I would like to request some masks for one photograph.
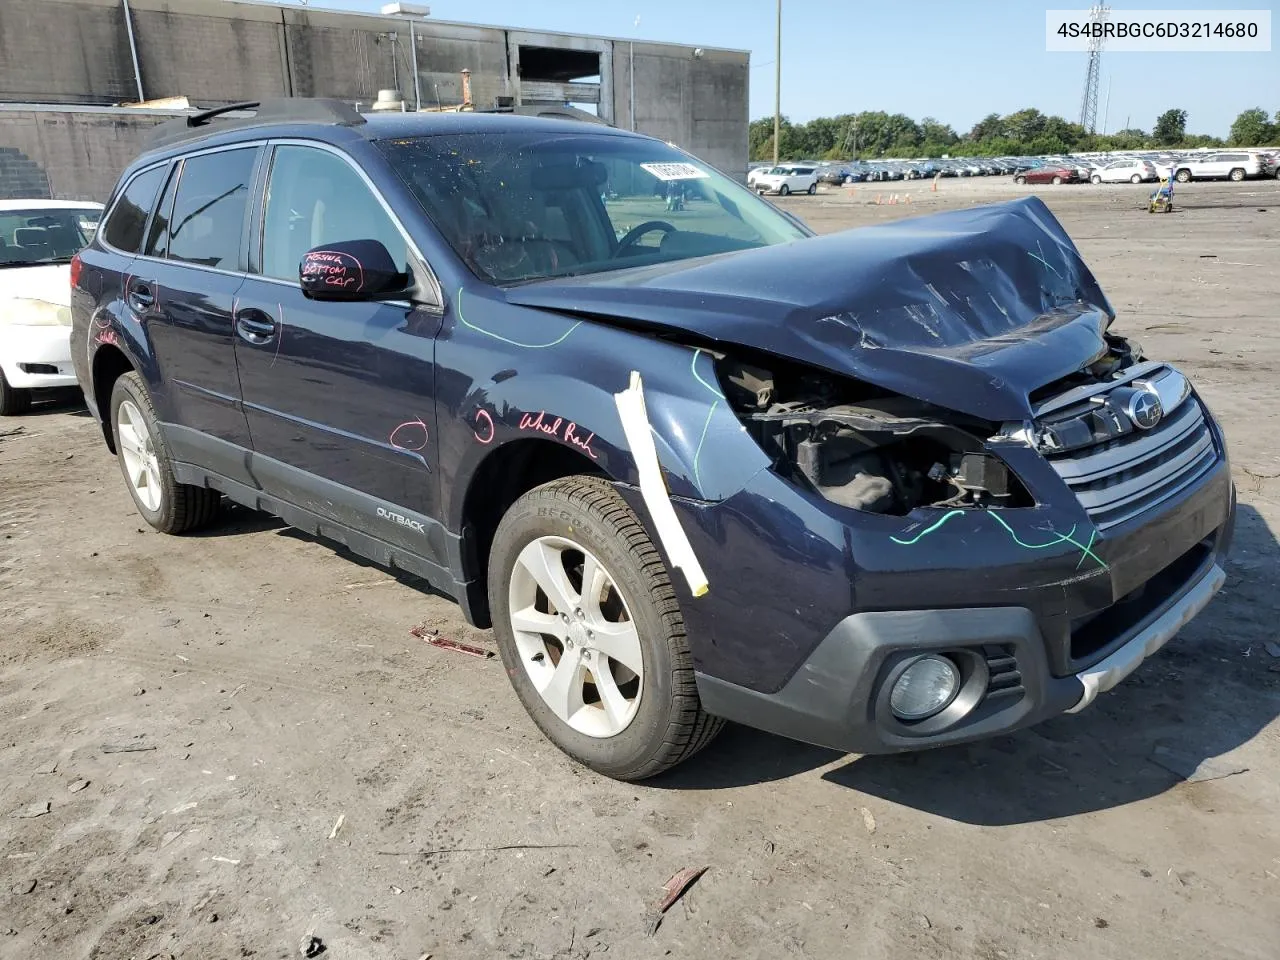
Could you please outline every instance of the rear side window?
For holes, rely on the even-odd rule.
[[[164,167],[158,167],[140,173],[128,184],[115,205],[103,233],[104,240],[111,246],[126,253],[137,253],[141,247],[147,219],[156,198],[164,172]]]
[[[257,149],[252,147],[195,156],[185,160],[180,172],[169,230],[168,259],[228,270],[238,269],[245,214]]]

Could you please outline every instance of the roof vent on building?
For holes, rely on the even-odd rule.
[[[371,107],[372,111],[379,112],[404,112],[405,104],[401,91],[394,89],[380,89],[376,99]]]

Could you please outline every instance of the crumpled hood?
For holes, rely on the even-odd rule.
[[[24,267],[0,267],[0,299],[24,298],[44,300],[62,306],[70,306],[70,280],[69,265],[64,263]]]
[[[891,390],[991,420],[1017,420],[1030,416],[1029,392],[1083,367],[1105,349],[1103,334],[1115,314],[1063,227],[1037,197],[1002,204],[943,213],[727,255],[533,283],[506,290],[510,303],[596,317],[765,351],[871,382]]]

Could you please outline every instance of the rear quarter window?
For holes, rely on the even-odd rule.
[[[127,185],[114,206],[103,230],[103,236],[106,243],[122,252],[137,253],[140,249],[147,220],[155,201],[165,170],[163,165],[139,173]]]

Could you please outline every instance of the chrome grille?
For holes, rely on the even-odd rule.
[[[1042,450],[1051,465],[1073,491],[1100,531],[1121,524],[1190,488],[1217,464],[1218,455],[1202,405],[1192,396],[1185,396],[1150,430],[1139,430],[1124,423],[1124,433],[1065,451]],[[1055,412],[1054,420],[1072,416],[1081,407]],[[1108,403],[1105,395],[1091,399],[1095,406]]]

